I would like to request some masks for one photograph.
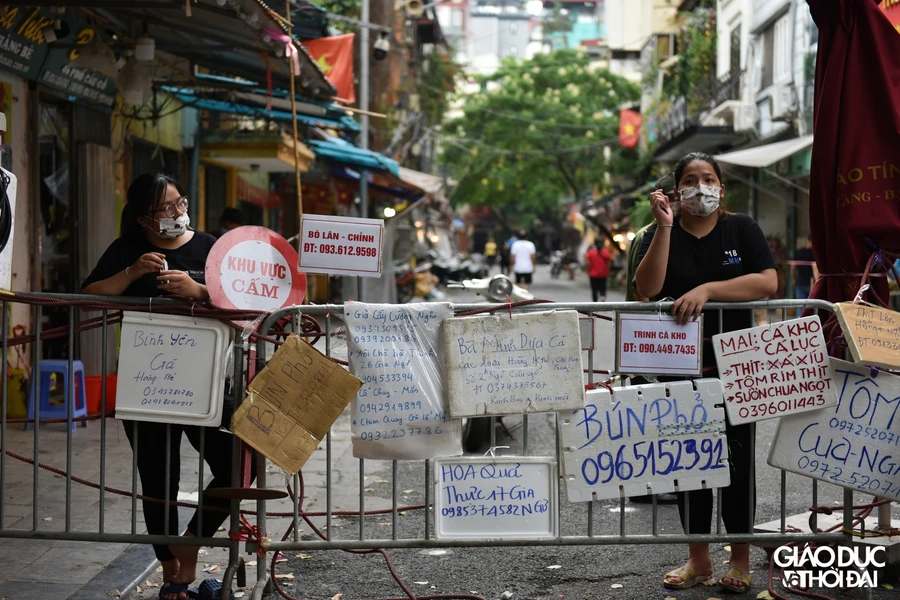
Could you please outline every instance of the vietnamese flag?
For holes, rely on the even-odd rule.
[[[888,283],[883,266],[892,262],[889,255],[900,251],[900,37],[875,0],[806,0],[819,30],[814,101],[814,140],[811,160],[809,221],[815,256],[822,277],[815,284],[810,297],[836,302],[853,300],[863,285],[862,277],[871,256],[874,276],[869,278],[870,289],[861,298],[874,303],[888,300]],[[836,328],[829,331],[831,339],[840,329]]]
[[[355,99],[353,66],[354,62],[354,34],[345,34],[338,36],[321,38],[316,40],[306,41],[302,44],[329,80],[337,90],[337,96],[353,104]]]
[[[624,148],[633,149],[638,145],[640,134],[640,128],[642,121],[642,117],[640,113],[636,111],[627,109],[621,109],[620,114],[619,143]]]

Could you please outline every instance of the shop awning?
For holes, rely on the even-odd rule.
[[[715,158],[720,162],[732,165],[755,168],[764,168],[772,165],[812,146],[814,136],[808,135],[752,148],[716,155]]]
[[[399,177],[399,166],[397,162],[378,153],[356,147],[342,140],[332,139],[333,141],[309,140],[308,143],[318,159],[342,165],[346,165],[358,169],[367,169],[386,172]]]
[[[722,148],[730,147],[743,138],[742,134],[736,133],[732,126],[698,126],[694,125],[687,128],[673,139],[661,145],[654,158],[655,162],[670,162],[677,161],[689,152],[697,151],[713,153]]]
[[[250,171],[269,172],[293,172],[295,168],[294,156],[293,152],[295,147],[301,171],[308,171],[311,163],[315,159],[315,155],[304,143],[294,140],[285,134],[269,132],[246,132],[245,134],[229,132],[228,136],[221,139],[207,138],[200,145],[201,157],[211,162]]]
[[[264,106],[201,97],[196,94],[182,89],[163,88],[167,91],[173,92],[174,97],[188,105],[200,110],[239,115],[262,119],[267,119],[290,122],[292,116],[291,112],[280,110],[266,110]],[[298,121],[311,126],[346,131],[356,132],[360,130],[360,126],[351,117],[341,117],[337,119],[300,113],[296,115]]]
[[[381,171],[369,171],[367,179],[370,191],[380,192],[398,198],[414,201],[426,196],[426,191],[418,187],[404,181],[399,177],[389,172]],[[342,179],[358,183],[360,179],[360,173],[352,168],[336,166],[331,169],[332,174]]]
[[[420,188],[430,195],[435,196],[441,195],[445,185],[444,178],[403,167],[399,167],[399,176],[403,181]]]

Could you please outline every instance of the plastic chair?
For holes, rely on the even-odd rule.
[[[67,418],[67,408],[66,404],[69,400],[69,360],[41,360],[39,369],[40,385],[40,418]],[[84,367],[81,361],[73,361],[75,392],[72,396],[72,412],[73,418],[88,416],[86,396]],[[53,374],[61,374],[64,404],[60,406],[50,404],[51,386],[51,378]],[[35,379],[33,376],[30,385],[27,416],[29,420],[34,418],[35,408]],[[24,430],[29,430],[32,424],[26,422]],[[76,430],[77,422],[73,421],[72,426],[72,432]],[[82,426],[87,428],[87,420],[82,420]]]

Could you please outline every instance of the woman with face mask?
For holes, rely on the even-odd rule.
[[[681,323],[697,319],[708,301],[744,302],[768,297],[777,290],[776,264],[765,236],[757,224],[748,215],[726,212],[720,204],[725,192],[720,167],[712,157],[702,153],[690,153],[677,163],[674,171],[675,193],[679,201],[673,205],[662,189],[651,194],[651,206],[656,222],[646,231],[639,253],[639,264],[635,277],[636,292],[641,296],[655,300],[675,298],[672,315]],[[733,534],[750,533],[753,523],[751,502],[755,499],[753,484],[755,466],[751,450],[755,430],[753,424],[733,426],[726,422],[731,480],[730,486],[723,489],[721,506],[723,521],[728,532]],[[714,576],[708,543],[690,543],[688,563],[664,576],[664,587],[685,590]],[[689,509],[689,534],[710,534],[714,504],[712,489],[679,493],[679,511],[683,526]],[[729,568],[718,584],[729,591],[746,592],[750,589],[749,544],[733,544]],[[753,327],[752,310],[723,310],[721,333]],[[703,337],[709,339],[720,332],[718,314],[703,315]],[[706,342],[703,351],[704,368],[716,368],[711,344]],[[704,377],[718,377],[716,372],[704,372]]]
[[[145,174],[136,178],[129,188],[121,222],[121,236],[111,244],[82,286],[82,293],[97,295],[151,297],[175,295],[202,301],[209,298],[204,277],[206,259],[216,239],[211,235],[189,229],[188,200],[175,180],[162,174]],[[123,420],[126,435],[136,455],[143,494],[151,498],[164,498],[166,490],[166,424]],[[195,579],[199,547],[184,545],[154,545],[154,550],[162,565],[164,582],[158,596],[164,600],[187,600],[189,584]],[[205,428],[203,452],[213,478],[206,489],[231,486],[232,437],[216,428]],[[188,525],[184,536],[212,537],[228,516],[230,501],[205,495],[201,520],[196,512]],[[201,427],[172,424],[170,438],[170,465],[169,500],[176,501],[179,487],[181,437],[184,432],[195,449],[200,450]],[[148,533],[158,535],[164,534],[165,508],[160,502],[143,501],[143,509]],[[169,535],[179,535],[177,508],[174,504],[169,507]]]

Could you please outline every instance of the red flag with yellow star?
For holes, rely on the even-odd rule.
[[[304,47],[322,70],[328,79],[336,88],[338,97],[346,100],[351,104],[355,102],[353,66],[353,58],[354,34],[347,34],[338,36],[328,37],[303,42]]]
[[[636,111],[623,108],[620,112],[620,119],[619,140],[621,147],[632,149],[638,145],[640,134],[640,128],[642,121],[642,117],[640,113]]]

